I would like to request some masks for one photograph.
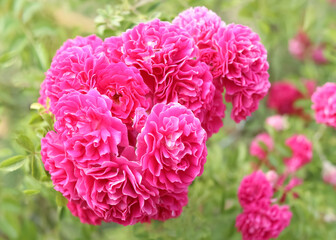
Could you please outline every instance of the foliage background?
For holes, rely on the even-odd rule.
[[[242,177],[252,172],[252,164],[254,160],[249,154],[248,150],[251,139],[258,133],[264,130],[264,119],[275,112],[266,108],[264,100],[257,112],[245,122],[237,125],[229,117],[229,108],[223,129],[208,142],[208,159],[203,175],[196,180],[190,188],[188,205],[179,218],[163,222],[157,222],[126,227],[111,223],[96,227],[81,224],[79,220],[71,215],[64,206],[64,199],[53,190],[40,162],[39,151],[39,138],[50,128],[51,120],[46,114],[42,118],[29,106],[38,99],[40,84],[55,52],[66,39],[81,35],[85,36],[95,33],[103,38],[120,33],[140,22],[158,17],[164,20],[172,20],[178,13],[191,6],[205,6],[219,14],[226,23],[234,22],[247,25],[260,34],[262,41],[268,50],[270,66],[270,78],[272,82],[287,79],[295,84],[299,89],[303,89],[302,78],[315,79],[319,85],[336,79],[336,9],[326,0],[248,0],[244,1],[236,0],[169,0],[72,0],[68,1],[46,0],[0,0],[0,162],[13,156],[21,155],[17,160],[17,166],[24,165],[21,169],[8,173],[0,171],[0,239],[183,239],[242,239],[234,227],[236,217],[241,211],[236,195]],[[281,154],[286,154],[286,149],[282,146],[284,138],[294,133],[306,134],[313,141],[314,149],[313,162],[298,173],[306,182],[296,190],[301,196],[297,199],[286,199],[293,212],[292,224],[280,235],[279,239],[336,239],[336,191],[321,180],[321,156],[335,164],[336,142],[335,130],[318,125],[313,121],[305,121],[296,117],[289,117],[289,128],[280,135],[273,132],[280,155],[274,155],[274,162],[281,167]],[[314,43],[326,43],[326,55],[330,63],[322,66],[316,66],[312,60],[297,61],[288,53],[288,42],[300,28],[306,31]],[[310,100],[298,102],[311,115]]]

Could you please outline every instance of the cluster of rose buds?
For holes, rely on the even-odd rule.
[[[324,50],[325,52],[325,44],[322,43],[318,44],[313,44],[310,39],[309,37],[304,31],[300,30],[293,39],[290,40],[288,46],[289,51],[292,56],[297,59],[301,61],[305,60],[306,59],[312,59],[315,63],[316,64],[321,65],[326,64],[329,62],[325,55]]]
[[[243,208],[243,212],[236,218],[236,227],[242,234],[244,240],[251,240],[255,239],[266,240],[277,237],[289,224],[292,216],[288,206],[271,205],[271,203],[277,202],[281,204],[285,202],[287,195],[291,192],[295,199],[300,196],[291,190],[297,186],[302,184],[304,181],[296,176],[296,172],[312,160],[312,143],[303,135],[294,135],[286,139],[285,144],[291,151],[291,157],[283,157],[283,162],[285,166],[284,171],[280,172],[269,160],[269,154],[276,150],[272,137],[266,133],[261,133],[254,138],[250,146],[250,154],[255,157],[263,164],[271,170],[264,174],[260,171],[257,171],[243,179],[238,190],[238,198],[240,203]],[[283,130],[285,125],[284,120],[281,116],[273,116],[274,120],[270,118],[265,122],[278,131]],[[271,199],[275,193],[278,193],[279,198]]]
[[[113,36],[102,40],[94,35],[67,40],[57,52],[41,86],[39,102],[45,106],[55,117],[54,131],[48,132],[41,142],[41,154],[45,169],[49,172],[56,190],[62,193],[67,200],[70,211],[84,223],[99,224],[103,221],[128,225],[140,222],[149,222],[153,219],[164,220],[179,216],[183,208],[188,202],[188,186],[203,172],[207,154],[206,141],[214,133],[218,132],[223,123],[225,107],[223,100],[224,90],[226,102],[232,104],[231,117],[237,122],[245,119],[258,108],[259,101],[266,95],[270,86],[268,70],[267,53],[258,35],[246,26],[231,24],[227,25],[213,12],[202,6],[185,10],[170,23],[157,19],[137,25],[118,36]]]
[[[236,227],[242,234],[242,240],[267,240],[273,238],[277,238],[279,235],[290,223],[292,216],[288,206],[286,205],[281,206],[277,204],[272,205],[273,187],[271,183],[267,178],[262,171],[257,171],[245,177],[244,178],[239,186],[238,197],[240,204],[244,211],[236,217]]]

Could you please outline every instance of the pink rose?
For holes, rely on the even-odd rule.
[[[294,172],[298,170],[303,166],[310,162],[312,158],[312,143],[303,135],[294,135],[286,140],[286,144],[292,151],[292,156],[284,159],[287,168],[290,172]]]
[[[242,240],[268,240],[272,238],[277,238],[282,231],[289,225],[292,217],[292,213],[290,211],[288,206],[281,206],[275,205],[271,206],[267,205],[255,205],[252,207],[244,210],[244,212],[237,216],[236,221],[236,227],[238,231],[242,233]]]
[[[271,85],[273,86],[270,89],[269,95],[267,103],[268,107],[274,109],[280,114],[301,114],[303,110],[300,108],[295,107],[294,105],[296,101],[303,98],[303,96],[301,92],[291,83],[287,82],[277,82]]]
[[[67,207],[73,215],[78,217],[82,223],[84,223],[94,225],[100,225],[102,220],[102,219],[97,216],[87,205],[85,201],[68,201]]]
[[[322,44],[315,46],[312,51],[312,58],[315,63],[319,65],[327,64],[329,62],[328,59],[326,59],[324,52],[325,46]]]
[[[305,32],[301,31],[299,31],[295,37],[289,41],[288,46],[289,51],[292,56],[299,60],[304,60],[304,58],[308,55],[310,50],[309,50],[311,46],[311,42],[308,36]]]
[[[143,170],[143,178],[147,179],[151,185],[161,189],[177,193],[185,190],[192,182],[196,177],[202,174],[204,165],[206,160],[207,151],[205,143],[207,138],[206,133],[202,127],[200,122],[189,109],[177,103],[169,103],[168,105],[162,104],[155,105],[148,117],[145,125],[137,139],[137,154]]]
[[[283,130],[287,128],[287,120],[284,116],[278,115],[273,115],[275,116],[271,116],[266,119],[266,125],[267,125],[273,128],[277,131],[279,131]]]
[[[160,197],[158,198],[157,203],[158,213],[151,218],[162,221],[164,221],[171,218],[175,218],[179,217],[182,212],[182,208],[187,205],[188,201],[188,194],[187,190],[183,191],[179,193],[171,192],[163,190],[160,190]]]
[[[97,81],[96,85],[97,89],[100,93],[108,96],[112,101],[111,112],[113,116],[118,118],[130,128],[135,114],[135,109],[139,107],[143,108],[147,110],[153,105],[149,96],[150,90],[144,82],[139,72],[136,68],[132,67],[127,67],[124,63],[120,63],[112,64],[108,65],[105,69],[101,71],[97,77]]]
[[[312,108],[315,112],[315,118],[317,123],[322,123],[332,127],[336,128],[336,84],[334,83],[329,82],[322,86],[323,87],[318,87],[314,94],[313,94],[311,99],[313,103]]]
[[[243,208],[248,208],[257,204],[261,203],[270,204],[273,193],[272,187],[270,183],[262,171],[257,171],[243,178],[242,182],[240,184],[238,191],[238,198],[240,203]]]
[[[98,72],[106,68],[108,64],[107,58],[103,55],[95,55],[91,46],[86,46],[82,47],[73,47],[67,48],[63,51],[58,53],[54,58],[49,69],[46,74],[45,83],[41,84],[45,87],[42,91],[39,101],[41,103],[45,103],[45,98],[49,97],[52,113],[54,106],[63,95],[75,90],[84,93],[90,89],[95,87],[97,80]]]
[[[102,40],[94,35],[86,37],[77,37],[74,39],[70,39],[65,42],[56,53],[49,69],[46,74],[46,78],[41,85],[39,103],[46,105],[46,98],[50,98],[52,105],[57,102],[60,97],[65,93],[73,90],[86,91],[90,88],[90,82],[94,81],[97,70],[102,69],[108,64],[107,59],[102,54],[98,54],[97,50],[102,43]]]
[[[268,70],[269,66],[267,59],[267,52],[264,46],[261,44],[259,36],[246,26],[230,24],[225,27],[221,27],[218,32],[214,35],[214,41],[223,65],[222,69],[224,74],[223,84],[226,91],[225,96],[226,101],[231,102],[233,107],[231,114],[231,118],[238,122],[245,119],[258,108],[259,101],[266,95],[270,86]]]
[[[128,66],[132,66],[138,69],[145,83],[151,91],[151,96],[153,100],[153,104],[162,103],[178,102],[183,105],[192,110],[196,116],[203,122],[204,116],[212,105],[215,89],[212,76],[207,65],[198,59],[198,49],[193,40],[187,31],[175,25],[156,19],[146,23],[141,23],[133,28],[122,34],[120,38],[110,38],[106,40],[103,45],[104,51],[111,62],[118,58]]]
[[[263,160],[267,158],[267,156],[268,152],[272,151],[274,147],[274,144],[272,139],[269,134],[265,133],[260,133],[262,134],[258,134],[252,141],[250,147],[250,153],[251,155],[256,157],[261,160]],[[265,146],[268,149],[264,149]],[[259,144],[262,143],[263,145]]]
[[[226,25],[217,14],[210,10],[204,7],[196,7],[194,8],[190,8],[181,13],[174,19],[172,23],[186,30],[192,36],[195,41],[196,45],[200,50],[200,59],[208,65],[213,76],[214,84],[218,90],[223,88],[221,81],[223,73],[222,70],[222,63],[219,57],[218,52],[214,46],[213,39],[214,34],[216,34],[220,27],[224,27]]]
[[[65,95],[61,98],[55,106],[54,110],[56,121],[54,126],[57,133],[61,136],[67,156],[69,156],[76,166],[84,169],[93,167],[105,161],[111,161],[112,158],[119,155],[119,150],[128,146],[127,128],[118,118],[112,117],[110,110],[113,102],[108,98],[101,95],[95,90],[91,90],[86,94],[82,94],[75,92]]]

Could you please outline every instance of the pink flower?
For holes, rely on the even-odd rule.
[[[128,145],[128,138],[126,125],[116,118],[112,116],[110,111],[112,103],[110,99],[101,95],[95,90],[91,90],[84,94],[73,92],[61,97],[55,107],[55,114],[56,118],[55,129],[57,133],[50,131],[42,141],[41,149],[42,158],[45,168],[50,174],[56,190],[61,192],[68,200],[80,204],[81,210],[76,206],[70,205],[70,210],[76,215],[80,217],[82,222],[98,224],[102,220],[108,222],[112,221],[125,225],[135,224],[137,222],[148,221],[149,217],[157,214],[156,199],[158,195],[158,190],[154,189],[142,176],[141,166],[136,158],[135,149]]]
[[[48,171],[51,177],[55,190],[61,192],[63,196],[70,200],[79,200],[80,198],[76,189],[76,183],[79,176],[80,178],[80,173],[79,169],[75,168],[74,163],[68,158],[66,158],[65,153],[63,142],[60,138],[60,135],[52,131],[50,131],[41,141],[41,151],[42,161],[44,165],[45,170]]]
[[[67,48],[63,51],[59,51],[52,61],[50,69],[47,72],[45,82],[41,85],[45,87],[40,91],[43,91],[39,100],[40,103],[45,103],[45,98],[50,98],[51,110],[53,113],[53,107],[63,95],[75,90],[84,93],[95,87],[97,81],[97,77],[100,71],[104,70],[108,65],[108,60],[103,54],[95,55],[93,47],[89,46],[77,47],[71,47]]]
[[[62,97],[55,106],[54,110],[56,121],[54,126],[57,133],[61,136],[67,156],[69,156],[75,165],[80,168],[89,169],[105,161],[109,161],[119,154],[120,149],[128,146],[127,127],[117,118],[112,116],[110,110],[113,102],[108,98],[101,95],[95,90],[91,90],[86,94],[81,94],[77,92],[73,92]]]
[[[336,128],[336,84],[334,83],[329,82],[322,86],[323,87],[318,87],[316,91],[312,96],[312,101],[313,103],[312,108],[315,112],[315,118],[317,123],[322,123],[332,127]]]
[[[272,139],[270,135],[266,133],[261,133],[256,136],[251,143],[250,148],[250,153],[252,156],[256,156],[258,159],[263,160],[267,158],[267,156],[268,152],[272,151],[274,146],[273,140]],[[265,146],[268,149],[264,149]],[[262,143],[263,145],[260,144]]]
[[[284,159],[286,166],[290,172],[294,172],[298,170],[303,166],[311,161],[312,157],[312,143],[303,135],[293,135],[293,136],[287,139],[285,143],[292,151],[292,156]]]
[[[177,103],[169,103],[168,105],[162,104],[158,104],[154,106],[141,133],[137,137],[137,154],[143,170],[143,178],[147,179],[151,185],[163,190],[177,193],[185,190],[192,182],[196,177],[202,174],[204,165],[206,160],[207,151],[205,143],[206,139],[206,133],[201,126],[200,122],[189,109]]]
[[[46,74],[46,78],[41,85],[39,103],[46,105],[46,98],[50,98],[52,104],[56,102],[63,94],[65,92],[71,89],[78,90],[88,90],[90,83],[95,77],[95,73],[100,67],[100,69],[104,68],[108,61],[101,55],[96,54],[97,49],[102,44],[102,40],[94,35],[86,37],[77,37],[74,39],[67,40],[57,51],[54,57],[50,68]]]
[[[111,112],[113,116],[118,118],[130,128],[135,114],[135,109],[139,107],[143,108],[147,110],[151,107],[152,103],[149,97],[150,90],[144,82],[139,72],[136,68],[132,67],[127,67],[124,63],[119,63],[113,64],[108,65],[105,69],[101,71],[97,77],[97,81],[96,85],[97,89],[100,93],[108,96],[112,101]]]
[[[282,231],[289,225],[292,217],[292,213],[290,211],[288,206],[281,206],[275,205],[271,206],[267,205],[255,205],[252,207],[244,210],[244,212],[237,216],[236,221],[236,227],[238,231],[242,233],[242,240],[268,240],[272,238],[277,238]]]
[[[203,121],[203,117],[210,108],[214,97],[215,88],[212,82],[212,76],[206,64],[197,59],[198,51],[194,41],[190,36],[186,30],[182,29],[175,25],[156,19],[146,23],[142,23],[122,34],[121,38],[113,38],[105,40],[104,45],[104,50],[109,57],[111,62],[118,58],[129,66],[132,66],[138,69],[145,83],[151,91],[151,95],[153,100],[153,104],[162,103],[178,102],[193,111],[195,115]]]
[[[75,47],[80,47],[90,46],[93,50],[97,50],[102,44],[103,42],[100,38],[95,35],[91,35],[86,37],[78,36],[73,39],[69,39],[58,49],[54,58],[58,55],[70,48]]]
[[[325,45],[322,44],[315,46],[312,51],[312,57],[314,62],[319,65],[327,64],[328,63],[328,59],[326,59],[324,52],[325,47],[323,46]]]
[[[197,7],[193,8],[190,8],[181,13],[174,19],[172,23],[186,30],[194,39],[197,46],[200,50],[200,56],[201,61],[205,62],[209,67],[214,79],[214,83],[217,89],[222,89],[223,87],[220,81],[223,74],[221,65],[223,65],[219,58],[218,52],[214,46],[213,39],[214,34],[216,34],[220,27],[224,27],[225,23],[221,21],[221,18],[217,14],[210,10],[204,7]]]
[[[325,162],[323,163],[322,176],[323,180],[327,183],[332,185],[332,186],[336,187],[336,166],[335,166],[329,162]]]
[[[299,60],[304,60],[304,59],[307,55],[309,53],[309,49],[311,45],[311,42],[308,36],[305,32],[301,31],[299,31],[295,37],[289,41],[288,48],[292,56]]]
[[[81,197],[95,213],[98,216],[107,222],[115,222],[124,225],[131,225],[139,222],[148,221],[148,217],[157,214],[157,209],[155,203],[155,199],[157,196],[157,190],[150,186],[142,176],[141,171],[141,167],[139,163],[134,161],[136,159],[129,159],[124,156],[113,158],[113,161],[107,161],[103,162],[97,167],[88,169],[82,173],[83,177],[78,179],[76,186]]]
[[[231,114],[231,118],[238,122],[245,119],[258,108],[259,101],[266,95],[270,86],[268,70],[269,66],[267,59],[267,52],[264,46],[261,44],[259,36],[249,28],[241,25],[229,24],[228,26],[220,28],[218,32],[214,36],[214,41],[219,53],[220,58],[223,63],[222,69],[224,74],[223,84],[226,90],[225,95],[226,101],[231,102],[233,107]]]
[[[102,219],[97,216],[87,205],[85,202],[86,201],[68,201],[67,207],[73,215],[78,217],[82,223],[84,223],[94,225],[100,225],[102,220]]]
[[[243,208],[247,208],[252,207],[256,204],[264,203],[266,204],[270,204],[273,193],[272,187],[270,183],[262,171],[257,171],[243,178],[242,182],[240,184],[238,191],[238,198],[240,203]]]
[[[202,117],[200,117],[201,122],[204,129],[207,133],[207,138],[209,139],[212,135],[213,134],[218,132],[223,125],[223,120],[225,116],[225,113],[226,107],[223,101],[223,96],[221,91],[217,89],[216,88],[212,102],[208,105],[207,105],[205,110],[203,111],[202,112]]]
[[[273,115],[275,116],[271,116],[266,119],[266,123],[267,125],[272,127],[273,128],[277,131],[280,131],[286,129],[287,125],[287,121],[286,118],[280,115]]]
[[[187,205],[188,201],[188,194],[187,190],[178,193],[161,190],[157,202],[158,213],[151,218],[162,221],[164,221],[168,219],[173,218],[179,217],[182,212],[182,208]]]
[[[270,89],[269,95],[267,103],[268,107],[274,109],[280,114],[300,114],[302,111],[302,109],[295,107],[294,104],[298,99],[302,99],[303,97],[302,93],[292,84],[288,82],[277,82],[271,85],[273,86]]]

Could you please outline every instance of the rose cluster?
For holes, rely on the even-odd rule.
[[[242,234],[242,240],[252,240],[256,239],[261,240],[267,240],[273,238],[277,238],[279,235],[290,223],[292,215],[287,205],[281,206],[275,204],[271,205],[273,194],[272,186],[270,182],[262,171],[257,171],[246,177],[241,182],[238,192],[238,198],[240,203],[243,208],[243,213],[239,214],[236,219],[236,227]]]
[[[232,103],[232,117],[237,123],[252,114],[258,107],[259,102],[269,90],[267,53],[257,34],[247,27],[233,24],[226,25],[215,13],[203,7],[197,7],[184,11],[170,23],[156,19],[149,22],[140,24],[118,36],[113,36],[102,40],[94,35],[67,40],[55,55],[41,87],[39,100],[55,118],[54,131],[48,132],[41,142],[41,154],[45,169],[49,172],[56,190],[62,193],[67,200],[70,211],[84,223],[99,224],[103,221],[128,225],[140,222],[148,222],[152,219],[163,220],[179,216],[188,201],[188,187],[203,171],[207,155],[206,140],[221,129],[225,108],[223,97],[224,89],[226,101]]]

